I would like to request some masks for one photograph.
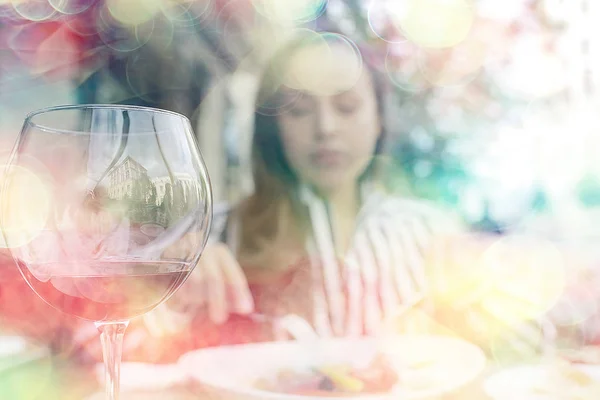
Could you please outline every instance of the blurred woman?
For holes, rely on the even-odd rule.
[[[462,231],[459,220],[423,201],[393,193],[388,187],[384,152],[387,135],[385,128],[386,88],[368,52],[359,50],[339,35],[313,33],[293,40],[271,59],[262,78],[256,106],[252,147],[253,194],[227,212],[217,213],[213,230],[217,239],[208,245],[196,270],[167,306],[172,310],[203,309],[190,328],[180,317],[164,308],[148,316],[145,321],[158,332],[167,333],[170,329],[186,331],[183,348],[277,339],[276,318],[289,314],[301,315],[323,337],[374,334],[403,307],[417,304],[433,306],[450,321],[463,313],[465,305],[479,300],[472,287],[463,286],[459,298],[448,298],[452,283],[463,280],[460,270],[452,280],[445,254],[437,253],[437,243]],[[539,328],[509,330],[517,347],[532,348],[539,344]],[[479,329],[460,333],[485,346],[486,339]],[[442,298],[462,306],[432,303]],[[455,327],[464,328],[461,316]]]

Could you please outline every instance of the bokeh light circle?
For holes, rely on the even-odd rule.
[[[122,25],[112,17],[112,15],[106,7],[101,7],[96,18],[96,23],[98,31],[98,35],[105,45],[114,50],[123,52],[127,52],[135,50],[146,44],[151,38],[154,28],[154,20],[153,18],[146,22],[135,26],[126,26]]]
[[[0,169],[1,173],[0,182],[2,188],[0,217],[0,221],[3,233],[0,248],[17,248],[30,242],[44,229],[51,210],[52,195],[47,183],[39,176],[27,168],[17,165],[7,168],[6,164],[1,164]]]
[[[135,26],[146,23],[155,17],[155,15],[161,11],[162,0],[106,0],[106,6],[113,18],[120,23],[124,25]]]
[[[487,249],[482,258],[483,267],[490,276],[494,289],[483,298],[482,304],[486,311],[508,325],[512,325],[537,318],[546,313],[555,306],[562,295],[566,284],[566,264],[564,256],[557,246],[548,241],[523,235],[511,235],[499,240]]]
[[[251,53],[248,55],[255,60],[264,60],[270,58],[275,51],[286,43],[290,36],[294,35],[295,29],[290,29],[272,24],[256,23],[252,26],[254,27],[245,32],[249,32],[248,39],[246,39],[250,44]],[[239,37],[244,35],[243,30],[236,35]]]
[[[330,58],[330,49],[324,38],[320,33],[307,29],[297,30],[297,39],[299,43],[298,49],[292,54],[281,60],[277,60],[280,64],[277,72],[281,75],[276,78],[280,79],[283,85],[289,88],[301,91],[313,86],[318,86],[320,82],[310,83],[310,73],[320,75],[315,71],[318,67],[324,54],[326,59]],[[316,54],[296,54],[306,48],[315,51]]]
[[[488,333],[487,339],[490,350],[492,363],[496,366],[505,366],[516,362],[523,363],[539,361],[540,352],[544,349],[546,339],[543,331],[532,324],[519,326],[510,326],[499,324],[495,329]]]
[[[259,115],[268,116],[274,116],[281,115],[289,111],[299,100],[303,96],[302,92],[286,85],[290,82],[286,82],[287,66],[289,58],[284,56],[277,59],[273,59],[266,74],[266,80],[260,88],[257,96],[256,107],[256,111]],[[297,30],[297,37],[301,37],[305,41],[307,37],[314,41],[319,37],[316,32],[306,29]]]
[[[43,21],[52,18],[56,11],[48,2],[48,0],[10,0],[11,3],[15,11],[21,16],[26,19],[37,22]]]
[[[297,25],[306,23],[314,20],[323,14],[327,6],[328,0],[253,0],[252,3],[256,11],[258,12],[270,21],[274,23],[285,25],[293,24]]]
[[[474,80],[480,72],[485,60],[485,54],[484,49],[466,46],[461,44],[451,49],[420,49],[418,53],[418,62],[419,68],[423,77],[434,86],[447,86],[464,85]]]
[[[377,0],[372,0],[368,7],[367,14],[367,18],[371,31],[379,38],[389,43],[402,43],[408,40],[403,33],[401,28],[397,22],[404,17],[406,10],[406,2],[398,0],[387,0],[383,1]]]
[[[430,82],[426,79],[421,70],[418,57],[419,48],[410,43],[405,43],[397,45],[391,46],[388,50],[385,61],[385,67],[386,73],[391,82],[397,87],[407,92],[416,93],[420,92],[431,86]]]
[[[402,7],[396,22],[411,41],[420,46],[430,48],[446,48],[454,46],[463,41],[467,36],[474,22],[475,14],[473,7],[465,0],[402,0]]]
[[[289,111],[299,100],[302,96],[301,91],[289,91],[289,93],[284,94],[280,91],[281,87],[277,86],[278,87],[272,87],[259,94],[257,101],[256,113],[265,116],[276,116],[281,115]]]
[[[167,18],[171,19],[174,24],[178,26],[185,27],[194,26],[200,23],[210,16],[214,8],[214,0],[164,0],[162,3],[162,11]]]
[[[194,1],[190,0],[163,0],[160,4],[163,13],[169,18],[176,19],[181,17],[189,13],[191,7]]]
[[[163,17],[157,18],[154,21],[152,33],[150,38],[150,42],[154,48],[161,50],[167,50],[172,44],[174,39],[175,33],[175,28],[173,23],[171,19]]]
[[[330,33],[310,34],[304,37],[298,50],[292,53],[286,61],[283,73],[283,84],[287,87],[316,95],[327,96],[338,94],[351,89],[359,80],[363,72],[363,61],[357,46],[349,39],[342,35]]]
[[[87,10],[94,2],[87,0],[48,0],[51,6],[57,11],[64,14],[78,14]]]

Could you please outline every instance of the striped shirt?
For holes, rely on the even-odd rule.
[[[306,242],[306,249],[311,261],[313,324],[316,331],[323,337],[340,336],[352,336],[377,333],[383,321],[404,305],[410,305],[422,298],[433,298],[430,275],[440,273],[440,280],[453,271],[444,271],[444,254],[433,254],[435,237],[459,234],[466,231],[459,220],[423,201],[390,196],[369,186],[364,186],[362,193],[362,207],[357,217],[356,227],[349,250],[342,256],[336,254],[335,240],[327,203],[306,187],[300,188],[300,198],[309,211],[311,231]],[[527,352],[541,344],[541,330],[537,321],[513,327],[507,327],[505,337],[510,337],[511,346],[520,353]],[[217,206],[213,222],[213,240],[224,240],[236,251],[236,224],[228,220],[228,208]],[[487,320],[491,317],[475,311],[466,312],[461,311],[456,314],[474,326],[472,330],[480,335],[478,342],[486,342],[490,333]],[[463,297],[467,298],[473,293],[465,293]],[[440,261],[425,264],[431,259]]]

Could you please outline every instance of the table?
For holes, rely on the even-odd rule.
[[[122,393],[120,400],[161,400],[165,399],[174,400],[216,400],[215,397],[205,393],[199,388],[194,388],[180,389],[174,388],[156,392],[128,392]],[[492,400],[483,392],[482,383],[485,378],[488,374],[482,374],[481,379],[476,380],[471,384],[451,394],[436,398],[430,398],[426,400]],[[104,400],[104,392],[98,392],[85,400]],[[220,398],[217,400],[228,400],[225,398]]]
[[[68,360],[54,357],[46,357],[24,364],[12,369],[11,373],[0,375],[0,399],[37,400],[105,400],[103,388],[96,378],[94,372],[90,369],[83,369]],[[163,390],[139,391],[123,391],[119,400],[215,400],[215,396],[210,396],[198,386],[188,385],[184,386],[168,388]],[[453,393],[427,400],[493,400],[484,394],[482,383],[485,379],[497,371],[495,367],[491,367],[480,375],[480,377],[468,385]],[[228,400],[223,397],[218,400]]]

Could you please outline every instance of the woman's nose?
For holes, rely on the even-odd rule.
[[[318,113],[317,118],[317,133],[318,137],[326,137],[335,135],[339,129],[339,120],[334,110],[327,106],[321,106]]]

